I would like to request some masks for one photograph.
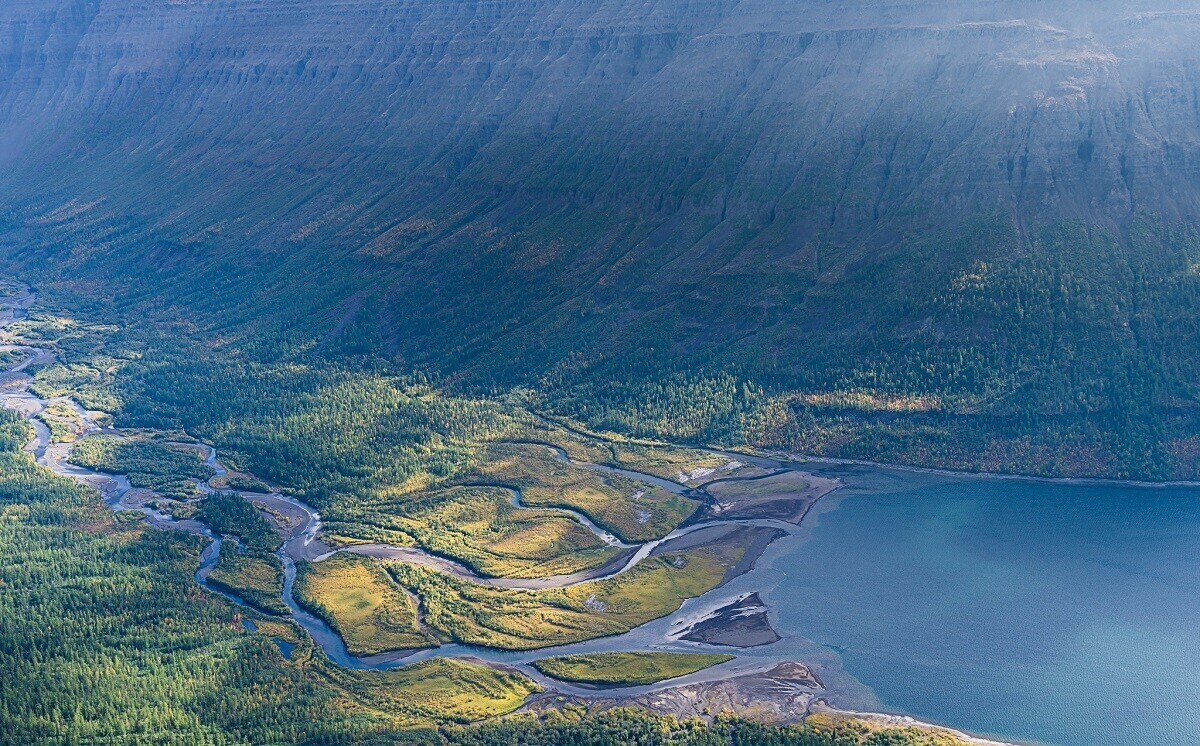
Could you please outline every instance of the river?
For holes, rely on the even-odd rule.
[[[673,641],[662,626],[665,620],[643,626],[629,634],[538,651],[518,653],[451,643],[431,650],[398,652],[366,657],[351,656],[340,636],[318,617],[299,606],[293,594],[297,560],[321,562],[339,551],[405,559],[484,584],[529,589],[561,587],[593,579],[615,577],[629,570],[658,547],[708,527],[726,525],[758,525],[793,531],[798,527],[767,519],[714,520],[682,526],[661,539],[638,545],[626,544],[579,512],[563,508],[550,509],[573,517],[608,545],[626,550],[609,565],[588,573],[532,579],[483,579],[462,565],[415,548],[384,545],[362,545],[332,551],[318,540],[322,525],[319,512],[296,498],[276,493],[241,492],[241,496],[291,518],[292,528],[277,553],[285,570],[283,599],[291,611],[289,617],[302,626],[335,664],[354,669],[385,669],[433,657],[468,656],[515,666],[540,683],[565,692],[585,694],[594,690],[549,680],[527,663],[537,658],[556,653],[643,649],[695,649],[695,645]],[[186,531],[211,539],[201,555],[194,579],[204,587],[238,605],[249,607],[242,598],[208,584],[208,578],[228,544],[236,547],[236,537],[219,537],[195,519],[177,520],[159,510],[123,501],[131,486],[126,476],[96,472],[76,466],[68,461],[73,443],[53,443],[48,427],[35,417],[53,403],[74,409],[82,424],[82,435],[104,432],[119,437],[121,432],[101,426],[77,403],[65,398],[48,401],[32,393],[28,370],[56,359],[51,350],[1,343],[0,349],[27,354],[26,358],[0,374],[0,403],[27,416],[36,433],[26,448],[42,466],[95,487],[112,509],[140,509],[149,523],[159,528]],[[770,664],[759,661],[733,661],[684,677],[652,686],[622,688],[619,693],[633,695],[659,688],[765,669]],[[37,298],[27,286],[14,296],[0,300],[0,328],[21,320]],[[620,474],[684,495],[695,490],[655,476],[597,464],[579,463],[580,467]],[[217,476],[228,474],[215,447],[205,444],[180,444],[196,447]],[[211,494],[214,490],[206,480],[196,482],[199,493]],[[571,461],[563,449],[545,444],[563,461]],[[522,507],[520,491],[512,488],[514,505]],[[671,620],[688,619],[684,606]]]

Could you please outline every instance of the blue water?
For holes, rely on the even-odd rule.
[[[295,646],[294,644],[287,641],[282,638],[277,637],[272,638],[274,642],[279,649],[283,657],[287,660],[291,660],[292,652]]]
[[[780,627],[836,651],[846,672],[869,687],[885,707],[978,733],[1063,746],[1196,744],[1200,735],[1200,490],[997,481],[849,467],[827,470],[842,475],[848,485],[816,515],[807,540],[792,543],[771,564],[786,576],[765,597],[777,607]]]

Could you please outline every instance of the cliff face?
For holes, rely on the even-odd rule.
[[[457,366],[481,355],[542,369],[572,350],[633,346],[621,336],[652,315],[684,355],[774,327],[788,340],[816,330],[876,324],[870,305],[841,308],[835,298],[876,269],[917,261],[904,242],[984,215],[1016,232],[964,249],[935,268],[1021,254],[1039,226],[1076,220],[1125,242],[1136,214],[1169,223],[1200,218],[1200,9],[1184,0],[972,2],[765,0],[9,0],[0,11],[0,157],[3,193],[25,247],[39,235],[80,273],[147,265],[270,267],[291,261],[294,280],[352,276],[325,300],[350,314],[369,313],[385,347],[412,359]],[[876,277],[882,295],[910,292]]]
[[[265,0],[230,2],[131,0],[13,0],[0,10],[0,113],[8,133],[55,130],[67,137],[51,156],[137,149],[181,159],[173,168],[197,171],[214,164],[324,170],[341,157],[377,164],[373,177],[394,188],[417,178],[431,184],[469,175],[503,182],[570,156],[624,169],[592,179],[646,184],[656,194],[686,172],[708,188],[700,194],[739,200],[739,177],[766,191],[752,201],[760,209],[798,186],[816,189],[824,223],[861,223],[861,215],[834,215],[838,201],[889,209],[934,177],[962,200],[998,197],[1035,206],[1062,200],[1075,209],[1129,210],[1140,182],[1174,181],[1197,164],[1196,43],[1200,14],[1184,9],[1192,3],[1068,3],[732,2],[412,2]],[[659,156],[655,165],[623,162],[633,154]],[[536,161],[503,161],[515,150]]]

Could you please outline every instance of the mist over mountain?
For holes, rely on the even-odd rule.
[[[369,352],[482,385],[537,382],[563,392],[563,407],[608,412],[592,382],[617,379],[645,400],[644,382],[731,371],[776,392],[850,392],[904,399],[901,409],[1002,417],[1019,434],[1045,429],[1045,418],[1102,419],[1100,441],[1139,432],[1137,443],[1188,442],[1195,409],[1200,188],[1200,4],[1175,0],[1127,2],[649,1],[11,0],[0,9],[0,160],[5,254],[17,265],[62,278],[115,281],[115,297],[132,301],[158,294],[232,336],[246,326],[303,330],[326,355]],[[1192,451],[1172,445],[1157,473],[1191,473]],[[804,446],[774,430],[765,440]]]

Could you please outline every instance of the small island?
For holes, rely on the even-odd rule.
[[[752,593],[717,609],[685,630],[679,639],[713,645],[736,647],[752,647],[769,644],[782,639],[770,623],[766,606],[757,593]]]

